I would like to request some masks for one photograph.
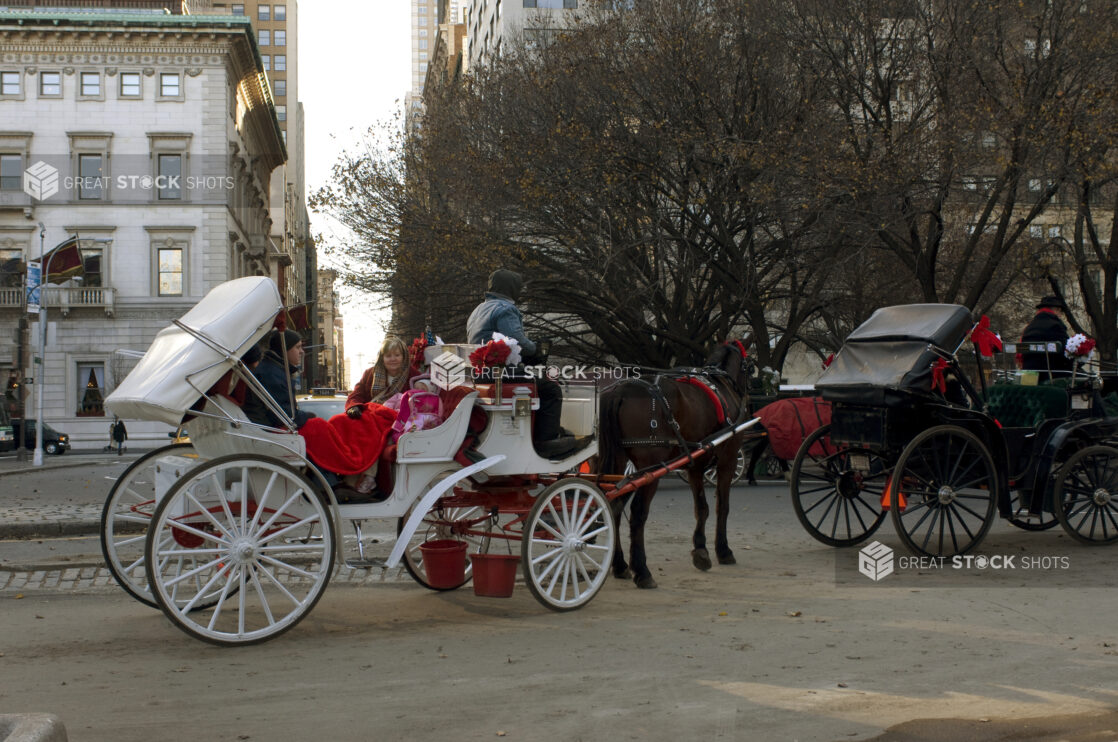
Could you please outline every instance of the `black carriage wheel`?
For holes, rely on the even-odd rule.
[[[888,465],[876,452],[860,447],[836,447],[827,443],[822,453],[814,454],[810,451],[830,433],[830,424],[817,429],[804,440],[794,460],[790,484],[790,491],[797,518],[810,535],[825,544],[836,547],[852,546],[861,543],[879,528],[885,516],[881,501],[889,471]]]
[[[1103,545],[1118,541],[1118,448],[1107,446],[1089,446],[1072,455],[1061,469],[1054,491],[1056,517],[1066,532],[1076,540],[1089,545]]]
[[[901,454],[893,475],[892,517],[898,534],[909,549],[917,553],[932,556],[950,556],[967,552],[980,542],[994,521],[997,496],[997,477],[992,455],[975,435],[957,426],[943,425],[926,429],[912,439]]]

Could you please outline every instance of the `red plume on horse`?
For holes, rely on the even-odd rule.
[[[704,440],[748,418],[748,385],[753,362],[746,350],[753,339],[749,334],[741,340],[731,340],[717,347],[700,369],[653,370],[640,378],[620,381],[601,395],[599,421],[599,471],[604,474],[622,474],[628,461],[638,469],[631,479],[641,477],[644,470],[654,470],[697,449]],[[632,498],[630,526],[630,565],[626,563],[619,537],[613,559],[613,572],[616,577],[632,576],[639,588],[657,587],[647,566],[644,542],[644,527],[659,480],[650,476],[648,482],[637,489]],[[715,553],[720,564],[736,563],[725,534],[730,490],[739,451],[746,433],[740,433],[714,449],[713,455],[717,462]],[[710,462],[708,455],[699,455],[685,467],[695,504],[696,521],[692,554],[693,564],[704,571],[713,566],[706,546],[705,523],[710,511],[704,492],[704,471]],[[619,516],[624,498],[615,501],[615,516]]]

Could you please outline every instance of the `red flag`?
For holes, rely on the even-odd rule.
[[[971,340],[978,347],[980,354],[984,357],[991,357],[995,350],[1001,351],[1003,347],[1002,341],[989,329],[990,321],[987,315],[983,315],[971,333]]]
[[[291,307],[286,310],[288,326],[297,331],[303,331],[311,329],[309,311],[311,303],[307,303]]]
[[[45,277],[45,283],[56,283],[84,275],[84,264],[77,237],[71,237],[48,252],[41,259],[41,266]]]

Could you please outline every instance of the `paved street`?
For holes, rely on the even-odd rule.
[[[847,581],[858,552],[833,550],[810,539],[797,524],[784,487],[735,488],[729,535],[740,564],[699,572],[690,565],[691,502],[682,485],[669,479],[654,503],[648,538],[651,565],[661,588],[646,592],[612,578],[589,606],[567,614],[541,608],[520,581],[511,600],[478,598],[468,589],[435,594],[396,574],[341,571],[311,615],[293,631],[264,645],[239,649],[216,648],[187,637],[157,612],[129,598],[98,569],[97,540],[76,535],[0,541],[0,560],[25,566],[0,579],[0,706],[60,714],[74,740],[323,739],[353,740],[470,739],[851,739],[1055,739],[1114,739],[1113,710],[1118,693],[1118,631],[1108,619],[1118,606],[1113,588],[1085,587],[1082,573],[1034,575],[988,570],[974,580],[925,572],[893,582]],[[1076,546],[1057,530],[1032,535],[998,522],[981,553],[1066,556],[1111,583],[1118,551]],[[44,492],[51,499],[73,497],[73,508],[89,507],[120,464],[104,462],[90,470],[58,469],[51,476],[82,495]],[[1,485],[39,488],[43,474],[0,476]],[[877,537],[903,554],[888,521]],[[383,533],[373,550],[387,552],[391,534]]]

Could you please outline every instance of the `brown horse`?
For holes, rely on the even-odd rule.
[[[746,418],[748,378],[752,363],[742,343],[734,342],[718,346],[702,370],[664,372],[651,379],[629,380],[618,383],[603,393],[600,403],[599,468],[603,474],[621,474],[628,460],[640,471],[681,457],[699,442],[732,423]],[[736,563],[726,538],[726,524],[729,507],[729,491],[742,438],[740,433],[686,467],[695,505],[696,525],[693,535],[692,560],[697,569],[708,570],[712,565],[706,545],[705,525],[709,512],[702,476],[712,454],[717,462],[715,551],[720,564]],[[612,566],[615,577],[632,577],[639,588],[657,587],[647,566],[643,530],[659,480],[654,480],[634,492],[630,512],[630,567],[625,560],[618,532]],[[619,531],[624,497],[614,501],[614,516]],[[709,392],[686,378],[698,376],[710,386]]]

